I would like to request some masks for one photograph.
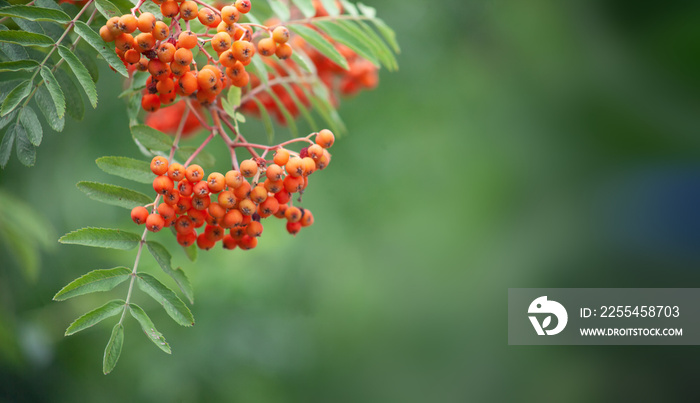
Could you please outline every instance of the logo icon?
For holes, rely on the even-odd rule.
[[[541,297],[537,298],[530,304],[528,311],[529,314],[551,314],[544,318],[541,324],[538,322],[537,316],[531,315],[529,318],[538,335],[555,335],[560,333],[566,326],[568,319],[568,315],[566,310],[559,302],[548,300],[546,296]],[[556,326],[552,329],[544,330],[551,325],[552,314],[557,320]]]

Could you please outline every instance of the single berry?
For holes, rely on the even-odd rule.
[[[149,231],[153,232],[157,232],[161,230],[165,224],[165,220],[158,214],[151,214],[147,217],[146,222],[146,226]]]
[[[134,222],[139,225],[144,223],[146,220],[149,214],[148,210],[145,207],[141,206],[137,206],[132,209],[131,213],[131,217]]]

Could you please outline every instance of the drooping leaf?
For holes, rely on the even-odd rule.
[[[123,63],[116,54],[113,47],[108,46],[96,32],[86,24],[81,21],[76,21],[75,28],[76,33],[95,49],[114,69],[125,77],[128,77],[128,73]]]
[[[123,187],[114,185],[85,181],[77,182],[77,187],[89,197],[94,200],[108,204],[130,209],[150,203],[154,200],[145,194]]]
[[[163,306],[169,316],[179,324],[183,326],[190,326],[194,325],[194,319],[189,309],[173,291],[154,277],[146,273],[139,273],[137,276],[137,283],[140,289],[149,295]]]
[[[146,336],[157,346],[162,350],[168,354],[171,354],[171,350],[163,335],[155,328],[155,326],[144,310],[137,305],[132,303],[129,306],[130,313],[139,323]]]
[[[47,88],[44,86],[40,86],[34,95],[34,99],[38,107],[53,130],[60,132],[63,130],[65,123],[65,118],[57,115],[56,107]]]
[[[69,336],[87,328],[91,327],[103,320],[121,313],[125,307],[125,301],[121,300],[112,300],[104,305],[89,312],[76,319],[67,329],[64,336]]]
[[[287,5],[282,2],[283,1],[277,0],[268,0],[268,3],[272,10],[275,15],[282,21],[288,21],[290,18],[290,11]]]
[[[370,26],[363,21],[354,21],[343,20],[338,22],[354,35],[371,47],[378,60],[390,71],[396,71],[398,68],[398,64],[391,49],[388,46]]]
[[[35,148],[31,143],[23,126],[20,123],[14,124],[17,157],[22,164],[28,167],[34,166],[36,159],[36,152]]]
[[[0,16],[15,17],[33,21],[51,21],[59,23],[68,23],[71,19],[65,12],[58,10],[35,6],[13,5],[12,6],[0,8]]]
[[[15,137],[15,131],[12,125],[5,133],[2,140],[0,144],[0,167],[4,169],[8,161],[12,151],[12,147],[14,143]],[[15,125],[15,123],[12,124]]]
[[[117,323],[114,327],[104,353],[103,364],[103,372],[105,375],[111,372],[116,365],[120,355],[124,338],[124,328],[121,323]]]
[[[141,239],[139,235],[130,232],[114,229],[98,228],[88,227],[70,232],[59,239],[59,242],[66,244],[72,244],[95,247],[110,248],[124,250],[132,249],[138,245]]]
[[[312,0],[292,0],[293,4],[300,10],[304,17],[309,18],[313,17],[317,13],[314,6]]]
[[[110,269],[104,269],[94,270],[76,279],[61,289],[53,298],[53,300],[60,301],[77,296],[95,292],[100,292],[109,291],[128,279],[132,271],[125,267],[117,267]]]
[[[380,66],[372,49],[362,39],[358,37],[345,26],[339,23],[328,21],[317,21],[313,24],[336,41],[342,43],[350,48],[363,58],[368,60],[377,66]]]
[[[3,42],[26,46],[37,46],[46,47],[54,45],[54,41],[46,35],[22,31],[4,30],[0,30],[0,42]]]
[[[378,18],[374,18],[372,21],[375,25],[380,33],[383,37],[389,44],[392,48],[395,53],[400,53],[400,48],[398,43],[396,39],[396,35],[394,31],[382,20]]]
[[[348,64],[345,58],[337,51],[333,45],[314,29],[301,25],[290,25],[289,29],[299,35],[312,46],[331,60],[346,70],[349,68]]]
[[[78,57],[67,48],[63,46],[59,46],[58,49],[59,54],[68,64],[87,95],[94,109],[97,104],[97,93],[95,85],[88,70],[78,58]]]
[[[66,114],[75,120],[80,121],[84,118],[85,110],[85,106],[77,85],[70,76],[68,72],[69,68],[65,65],[54,72],[54,74],[65,98],[66,106]]]
[[[109,19],[116,16],[120,17],[124,14],[116,6],[107,0],[95,0],[95,6],[102,15],[107,19]]]
[[[48,89],[51,96],[56,107],[56,113],[59,118],[64,116],[65,110],[65,100],[64,95],[60,87],[58,82],[52,72],[45,66],[43,66],[40,73]]]
[[[131,127],[131,131],[133,138],[146,148],[157,151],[168,151],[171,149],[173,142],[173,138],[157,130],[145,125],[136,125]]]
[[[96,163],[98,167],[107,173],[117,176],[135,181],[140,183],[151,184],[155,176],[150,169],[150,166],[148,162],[126,157],[110,156],[107,156],[96,159]]]
[[[0,72],[10,71],[33,70],[39,66],[39,63],[33,60],[16,60],[14,61],[0,62]]]
[[[0,107],[0,116],[5,116],[16,108],[22,100],[24,100],[30,93],[32,89],[32,82],[29,80],[25,80],[18,84],[7,96],[3,101]]]
[[[21,123],[24,128],[28,138],[32,145],[39,146],[42,140],[43,136],[43,130],[41,125],[36,114],[30,106],[26,106],[21,109],[19,117]]]
[[[173,269],[171,265],[171,255],[163,245],[154,241],[148,241],[147,244],[149,250],[165,273],[169,275],[177,284],[180,289],[190,302],[192,304],[194,303],[193,292],[191,284],[184,271],[180,268]]]

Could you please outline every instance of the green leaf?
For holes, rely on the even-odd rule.
[[[271,142],[274,138],[274,127],[270,116],[268,112],[262,103],[262,102],[257,99],[257,97],[253,97],[252,99],[258,107],[267,135],[269,141]]]
[[[308,43],[335,63],[342,67],[343,69],[348,70],[349,68],[347,61],[335,48],[335,47],[318,32],[312,28],[301,25],[292,25],[288,28],[302,37]]]
[[[214,167],[215,163],[215,157],[210,153],[206,151],[200,151],[197,155],[193,160],[193,162],[202,166],[202,167],[209,168]],[[182,146],[177,150],[176,154],[181,160],[186,160],[196,151],[196,147],[190,146]]]
[[[112,300],[104,305],[89,312],[76,319],[67,329],[64,336],[69,336],[87,328],[91,327],[103,320],[121,313],[125,307],[125,301],[121,300]]]
[[[138,321],[147,337],[157,346],[162,350],[168,354],[171,354],[171,350],[163,335],[155,328],[155,326],[144,310],[135,304],[130,304],[129,309],[132,316]]]
[[[53,9],[39,7],[35,6],[14,5],[8,7],[0,8],[0,16],[15,17],[21,18],[33,21],[51,21],[59,23],[68,23],[71,19],[65,12]]]
[[[341,4],[345,12],[346,12],[350,15],[355,17],[359,16],[359,12],[354,4],[348,1],[344,0],[340,0],[340,4]]]
[[[78,57],[67,48],[59,45],[58,50],[59,55],[66,61],[75,75],[85,92],[94,109],[97,104],[97,93],[95,85],[88,70],[78,58]]]
[[[12,122],[14,122],[17,112],[17,110],[16,110],[0,118],[0,130],[1,130],[5,127]]]
[[[272,10],[275,15],[282,21],[288,21],[291,15],[288,6],[279,0],[268,0],[268,3]]]
[[[114,69],[125,77],[128,77],[128,73],[124,64],[119,58],[114,51],[114,48],[109,46],[102,39],[98,33],[97,33],[86,24],[81,21],[76,21],[75,28],[76,33],[95,49]]]
[[[307,107],[299,98],[294,90],[288,83],[281,84],[290,96],[298,109],[312,129],[318,127],[315,121],[311,115]]]
[[[318,74],[315,66],[311,60],[308,56],[303,50],[299,49],[295,49],[292,54],[292,60],[298,65],[308,72],[314,75]]]
[[[183,248],[185,252],[186,255],[190,261],[194,262],[197,260],[198,250],[197,246],[193,244],[188,247],[184,248]]]
[[[34,100],[47,121],[53,130],[60,132],[63,130],[65,123],[65,118],[57,115],[56,107],[49,93],[48,89],[44,86],[40,86],[34,96]]]
[[[35,148],[31,143],[24,128],[21,124],[18,123],[14,125],[16,144],[16,150],[17,156],[20,162],[25,166],[30,167],[35,164],[36,157],[36,153]]]
[[[99,68],[97,65],[96,60],[92,54],[92,50],[88,51],[83,49],[90,46],[86,45],[84,41],[80,41],[75,53],[78,58],[87,69],[88,70],[93,82],[96,83],[99,77]]]
[[[77,187],[93,200],[129,209],[151,203],[153,199],[142,193],[119,186],[86,181],[77,182]]]
[[[151,150],[158,151],[168,151],[171,149],[173,142],[173,138],[161,132],[146,125],[136,125],[131,127],[132,136],[138,143]]]
[[[372,28],[367,24],[362,21],[353,22],[347,20],[343,20],[338,23],[345,28],[362,41],[366,43],[372,50],[380,62],[390,71],[396,71],[398,68],[398,64],[394,56],[392,51]]]
[[[122,323],[117,323],[113,329],[111,336],[105,349],[103,361],[103,371],[105,375],[111,372],[116,365],[120,355],[124,339],[124,329]]]
[[[189,309],[170,288],[166,286],[154,277],[146,273],[139,273],[137,276],[137,283],[140,289],[149,295],[162,305],[171,318],[179,324],[183,326],[190,326],[194,325],[194,319]]]
[[[39,146],[42,140],[43,136],[43,132],[42,127],[34,110],[30,106],[26,106],[21,109],[19,117],[20,121],[26,132],[29,140],[34,146]]]
[[[330,16],[334,16],[338,15],[340,13],[340,9],[338,7],[336,3],[336,0],[321,0],[321,3]]]
[[[107,173],[141,183],[150,184],[153,182],[155,176],[150,169],[149,163],[144,161],[134,159],[126,157],[107,156],[96,159],[96,163],[98,167]]]
[[[154,257],[164,272],[170,276],[176,282],[180,289],[190,302],[192,304],[194,303],[192,286],[184,271],[180,268],[173,269],[171,265],[171,255],[164,246],[159,243],[152,241],[148,241],[147,245],[150,252]]]
[[[238,122],[243,123],[247,122],[246,121],[245,115],[239,112],[236,112],[235,114],[235,118]]]
[[[280,99],[275,92],[270,89],[266,91],[269,94],[277,106],[278,110],[282,113],[286,124],[291,132],[293,137],[298,137],[298,130],[295,123],[294,119],[286,106]]]
[[[143,12],[149,12],[153,14],[159,20],[164,20],[160,8],[160,6],[155,3],[150,1],[147,1],[143,3],[142,2],[140,10]],[[139,0],[130,0],[132,7],[138,3],[139,3]]]
[[[65,100],[64,95],[60,88],[58,82],[53,74],[46,66],[43,66],[41,70],[41,75],[48,89],[51,96],[56,107],[56,111],[58,118],[63,117],[65,110]]]
[[[347,46],[357,53],[361,57],[368,60],[377,66],[380,66],[373,51],[362,39],[357,37],[353,32],[349,31],[346,26],[330,21],[318,21],[313,24],[319,28],[335,40]]]
[[[16,134],[14,128],[15,123],[6,131],[1,143],[0,144],[0,167],[4,169],[8,161],[11,154],[12,148]]]
[[[86,246],[108,248],[127,250],[132,249],[138,245],[141,239],[139,235],[130,232],[114,229],[98,228],[88,227],[70,232],[59,239],[59,243],[81,245]]]
[[[109,19],[116,16],[120,17],[124,14],[116,6],[107,0],[95,0],[95,6],[102,15],[107,19]]]
[[[74,119],[79,121],[84,118],[85,110],[85,106],[81,95],[78,88],[78,84],[75,83],[67,71],[69,71],[68,67],[64,65],[63,67],[55,71],[55,77],[65,98],[66,108],[66,114]]]
[[[39,46],[46,47],[54,45],[54,41],[46,35],[22,31],[2,30],[0,33],[0,42],[11,43],[26,46]]]
[[[357,6],[363,15],[371,19],[375,18],[376,16],[376,9],[372,7],[365,5],[362,3],[357,3]]]
[[[132,271],[125,267],[115,267],[117,268],[94,270],[76,279],[61,289],[52,299],[56,301],[60,301],[77,296],[95,292],[100,292],[109,291],[128,279]]]
[[[127,116],[129,119],[129,125],[136,125],[138,120],[138,114],[142,111],[141,102],[143,96],[142,92],[137,92],[127,100]]]
[[[312,0],[291,0],[294,4],[301,12],[306,18],[310,18],[315,16],[316,12],[315,8],[313,4]]]
[[[229,103],[235,107],[239,107],[241,100],[241,95],[242,91],[241,88],[235,86],[231,86],[228,91],[227,94],[227,99]]]
[[[0,40],[0,50],[8,56],[12,60],[21,60],[28,59],[28,55],[25,49],[21,46],[15,44],[9,43],[4,43]],[[8,31],[7,27],[1,24],[0,25],[0,31]]]
[[[392,48],[395,53],[400,53],[400,48],[398,43],[396,39],[396,35],[394,31],[382,20],[378,18],[374,18],[372,21],[375,25],[380,33],[383,37],[389,44]]]
[[[0,72],[9,71],[32,70],[38,67],[39,63],[33,60],[15,60],[17,61],[0,62]]]
[[[29,79],[18,84],[7,96],[0,107],[0,116],[5,116],[17,107],[21,101],[29,95],[31,91],[32,87],[32,83]]]
[[[47,8],[55,10],[63,11],[63,10],[55,1],[51,0],[34,0],[34,4],[39,6],[40,7]]]

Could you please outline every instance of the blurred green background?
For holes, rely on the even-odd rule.
[[[351,133],[335,143],[331,168],[314,177],[303,203],[314,212],[316,223],[293,239],[275,222],[267,226],[257,250],[201,253],[195,265],[175,250],[173,260],[187,271],[195,288],[194,328],[181,328],[140,292],[135,296],[170,343],[174,355],[165,355],[145,339],[135,320],[127,320],[125,344],[119,364],[110,376],[101,375],[101,360],[113,320],[65,339],[64,328],[80,314],[113,298],[122,298],[126,288],[58,303],[50,299],[66,283],[89,270],[132,264],[135,252],[100,250],[48,242],[34,282],[29,280],[8,253],[9,244],[0,244],[0,401],[78,401],[393,402],[682,400],[695,380],[694,347],[507,346],[506,302],[508,287],[698,287],[700,279],[700,4],[696,1],[455,1],[433,2],[368,0],[397,32],[402,49],[398,74],[381,73],[380,89],[343,101],[341,112]],[[14,157],[0,176],[1,191],[29,204],[47,221],[46,234],[54,238],[83,225],[132,229],[127,210],[91,202],[74,185],[81,179],[128,185],[99,171],[93,160],[104,155],[140,156],[128,133],[125,107],[117,98],[121,79],[103,68],[99,83],[100,105],[81,122],[68,121],[64,133],[46,132],[34,169],[23,168]],[[152,258],[146,256],[142,267],[167,282]],[[246,123],[243,130],[264,139],[258,123]],[[223,170],[226,153],[212,144]],[[172,245],[169,233],[154,238]]]

